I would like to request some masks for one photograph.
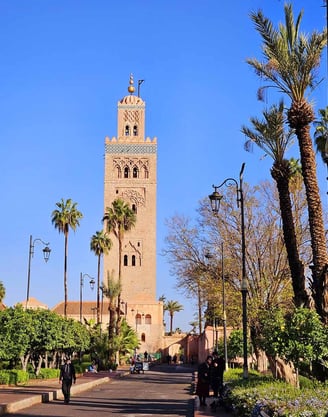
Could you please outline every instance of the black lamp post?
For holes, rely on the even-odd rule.
[[[222,292],[222,306],[223,320],[223,324],[224,354],[225,368],[227,371],[228,367],[228,363],[227,346],[227,330],[226,313],[225,292],[225,285],[224,264],[224,246],[222,241],[221,244],[221,264]]]
[[[33,240],[32,235],[30,235],[29,248],[28,269],[27,288],[26,307],[27,310],[28,306],[29,299],[30,283],[31,264],[31,260],[34,254],[34,247],[36,242],[41,242],[44,246],[43,251],[42,249],[45,262],[48,262],[50,255],[51,250],[48,246],[50,242],[45,242],[39,238],[37,238]]]
[[[240,207],[241,213],[241,235],[242,257],[242,279],[241,283],[242,303],[242,311],[243,319],[242,317],[243,333],[243,376],[246,380],[248,377],[248,363],[247,340],[247,294],[246,261],[245,229],[244,203],[243,188],[243,172],[245,167],[245,163],[243,163],[240,171],[239,180],[239,185],[236,179],[232,178],[227,178],[218,186],[213,185],[214,191],[209,197],[213,213],[217,214],[219,212],[220,202],[223,196],[218,191],[221,187],[225,185],[229,187],[234,186],[236,187],[237,201],[237,206]]]
[[[94,288],[95,283],[95,279],[89,275],[87,274],[83,274],[81,271],[80,276],[80,321],[82,324],[82,307],[83,305],[82,292],[84,280],[85,277],[87,277],[91,280],[89,282],[91,290],[95,289]]]

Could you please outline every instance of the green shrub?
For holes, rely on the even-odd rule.
[[[28,372],[21,370],[10,370],[9,373],[9,384],[12,385],[26,385],[29,380],[29,376]]]
[[[81,374],[84,373],[90,363],[90,362],[86,363],[80,363],[82,364],[78,363],[74,364],[75,370],[77,374]]]
[[[8,371],[6,371],[2,370],[4,371],[0,371],[0,385],[9,385],[10,376]]]
[[[42,368],[40,369],[39,378],[46,379],[50,379],[59,378],[60,371],[59,369],[49,368]]]

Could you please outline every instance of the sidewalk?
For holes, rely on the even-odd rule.
[[[0,415],[14,413],[20,410],[42,402],[48,402],[57,399],[63,399],[63,395],[61,390],[61,386],[57,379],[43,380],[32,380],[27,386],[0,386]],[[71,394],[76,394],[88,390],[113,378],[120,377],[126,372],[124,371],[111,372],[87,373],[77,378],[76,383],[72,385]]]
[[[207,405],[206,407],[202,406],[199,405],[199,401],[197,397],[198,396],[195,396],[194,407],[194,417],[208,417],[212,416],[227,417],[232,417],[232,414],[227,411],[222,407],[217,407],[216,411],[212,411],[210,405],[213,400],[213,398],[207,398],[206,401]]]
[[[11,414],[23,409],[42,402],[47,402],[58,399],[63,399],[61,388],[57,378],[48,380],[32,380],[27,386],[0,386],[0,416],[6,414]],[[71,393],[73,395],[91,389],[96,386],[115,378],[123,376],[130,371],[123,369],[115,372],[101,371],[97,373],[86,373],[76,379],[76,384],[72,384]],[[231,417],[231,414],[227,413],[222,407],[218,408],[214,413],[209,405],[212,401],[212,397],[207,399],[207,407],[200,407],[198,397],[194,395],[194,417],[208,417],[212,416]]]

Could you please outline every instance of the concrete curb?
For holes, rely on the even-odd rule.
[[[60,387],[59,389],[50,390],[34,395],[32,395],[27,398],[11,402],[7,404],[0,405],[0,415],[9,414],[14,413],[25,408],[32,406],[39,403],[46,403],[58,399],[63,399],[63,395]],[[71,389],[71,394],[76,394],[85,391],[103,383],[108,382],[113,378],[107,377],[102,377],[104,378],[95,379],[84,383],[73,385]]]

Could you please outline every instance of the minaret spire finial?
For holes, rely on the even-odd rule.
[[[133,76],[132,72],[130,75],[129,85],[130,84],[128,88],[128,92],[132,95],[135,91]]]

